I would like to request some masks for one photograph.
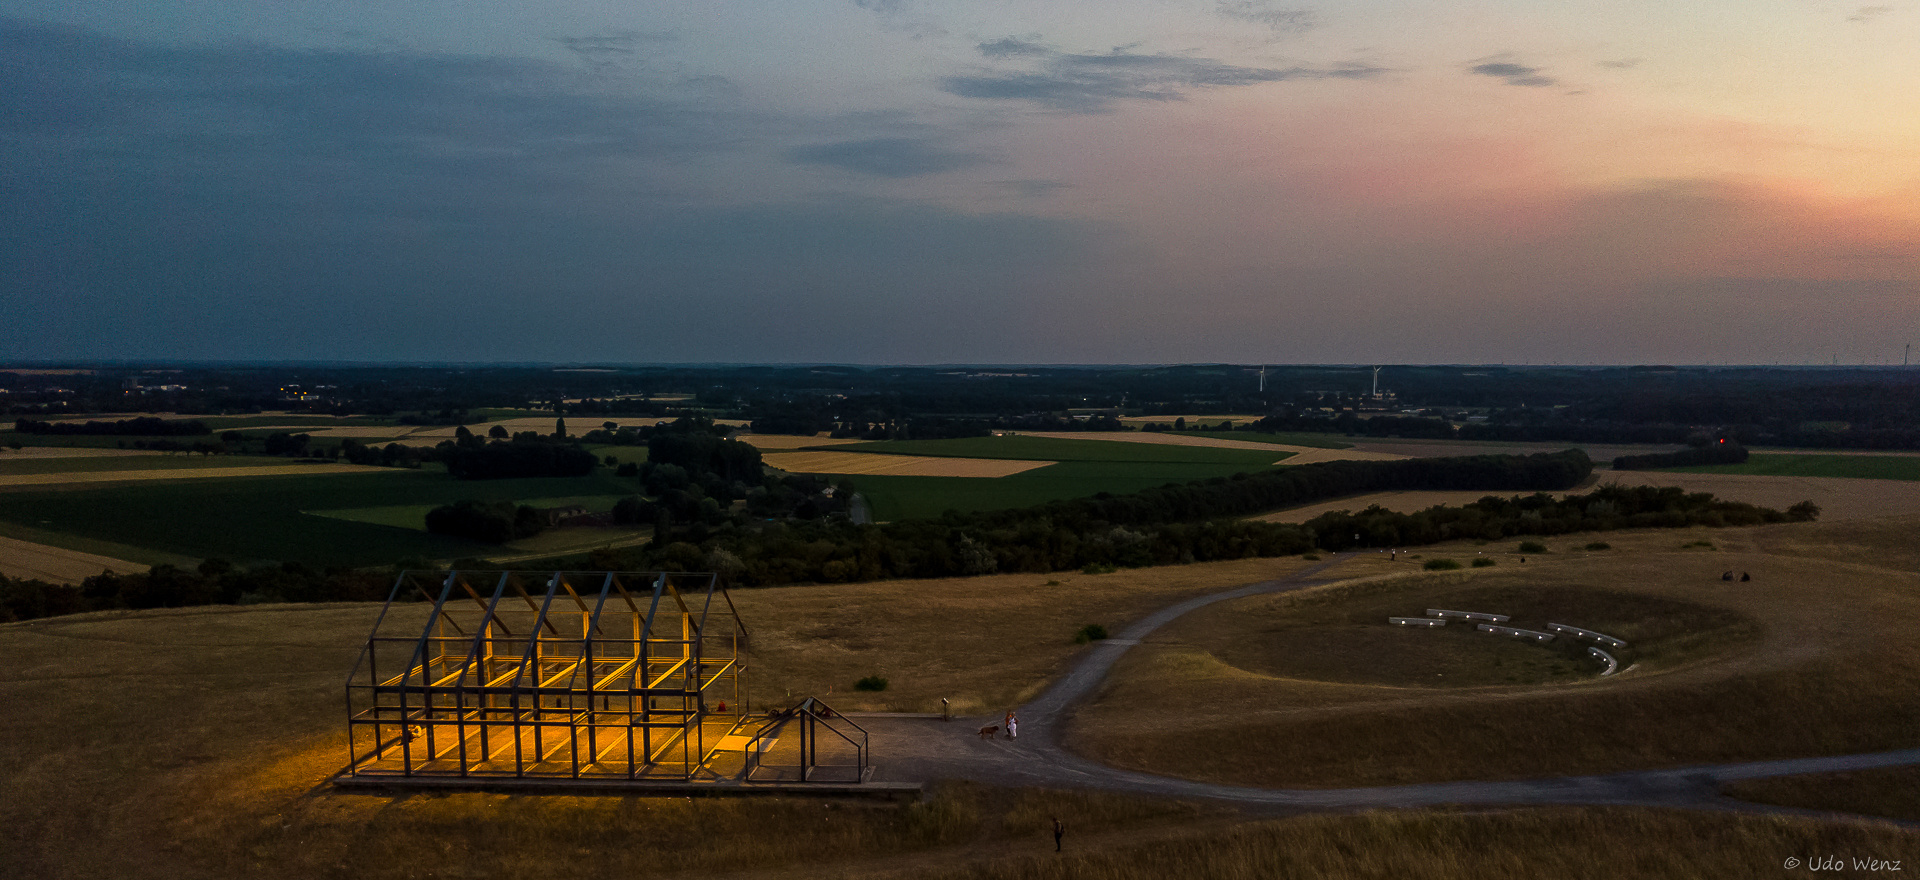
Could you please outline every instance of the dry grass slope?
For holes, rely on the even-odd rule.
[[[9,746],[0,768],[0,874],[9,877],[184,877],[743,876],[1164,878],[1169,876],[1510,877],[1774,877],[1785,856],[1830,853],[1914,859],[1913,832],[1870,824],[1639,809],[1440,811],[1258,819],[1209,807],[1098,794],[947,785],[914,807],[818,800],[341,794],[320,785],[344,763],[342,683],[378,608],[359,604],[107,613],[0,626],[0,735]],[[1388,707],[1353,703],[1353,684],[1293,681],[1274,691],[1276,677],[1224,664],[1183,623],[1120,673],[1107,701],[1147,687],[1167,664],[1196,696],[1167,691],[1118,717],[1172,719],[1176,737],[1161,744],[1151,724],[1087,740],[1157,767],[1242,765],[1262,779],[1289,779],[1281,764],[1328,762],[1319,780],[1392,777],[1383,768],[1450,730],[1455,747],[1429,753],[1485,776],[1554,772],[1689,754],[1840,751],[1914,737],[1912,635],[1920,578],[1814,553],[1815,546],[1876,548],[1912,533],[1907,529],[1859,530],[1793,526],[1707,534],[1723,551],[1675,550],[1700,534],[1609,535],[1617,550],[1587,558],[1560,550],[1541,563],[1460,577],[1462,590],[1526,586],[1641,594],[1735,612],[1763,627],[1751,648],[1676,650],[1672,668],[1599,685],[1413,691],[1415,702]],[[1254,560],[1055,579],[1031,575],[742,591],[734,595],[753,633],[753,682],[762,699],[834,688],[842,708],[928,709],[946,695],[996,709],[1035,691],[1073,658],[1072,631],[1091,621],[1117,627],[1179,598],[1283,574],[1300,561]],[[1537,711],[1533,726],[1471,721],[1443,700],[1484,694]],[[1550,720],[1613,711],[1614,738],[1586,741]],[[1044,822],[1057,813],[1069,821],[1068,855],[1054,857]],[[893,679],[889,691],[850,699],[850,681],[875,672]],[[1351,575],[1388,574],[1396,565],[1372,556],[1342,566]],[[1753,584],[1730,588],[1714,577],[1724,567],[1751,568]],[[1308,725],[1285,715],[1296,707],[1336,710]],[[1254,716],[1242,700],[1278,696],[1273,714]],[[1396,587],[1356,591],[1378,601]]]

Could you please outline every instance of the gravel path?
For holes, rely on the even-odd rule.
[[[1315,790],[1268,789],[1205,783],[1107,767],[1067,751],[1058,738],[1071,707],[1095,692],[1118,659],[1151,632],[1189,612],[1213,603],[1255,595],[1292,591],[1329,582],[1319,576],[1342,559],[1338,556],[1291,576],[1183,601],[1154,613],[1095,646],[1073,669],[1019,711],[1021,737],[981,739],[975,731],[1001,721],[991,716],[956,718],[950,723],[923,716],[862,715],[859,722],[873,735],[873,753],[881,757],[874,781],[926,782],[947,777],[992,783],[1095,788],[1194,799],[1216,800],[1282,811],[1412,808],[1442,805],[1655,805],[1813,815],[1808,811],[1738,801],[1719,795],[1719,785],[1737,780],[1920,764],[1920,749],[1515,781],[1460,781],[1395,786]]]

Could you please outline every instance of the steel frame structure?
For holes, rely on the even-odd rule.
[[[401,573],[347,683],[350,761],[346,777],[712,782],[747,775],[750,736],[740,733],[748,717],[741,650],[747,631],[716,575],[704,573],[451,571]],[[416,594],[432,607],[422,626],[414,612]]]

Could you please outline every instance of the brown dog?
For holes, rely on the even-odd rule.
[[[998,733],[1000,729],[1000,725],[993,725],[981,728],[978,732],[979,737],[983,739],[993,739]]]

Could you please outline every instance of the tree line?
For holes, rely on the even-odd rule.
[[[25,418],[16,419],[15,430],[24,434],[45,435],[110,436],[203,436],[213,432],[204,422],[197,420],[170,420],[144,416],[131,419],[112,421],[89,421],[82,423],[39,421]]]

